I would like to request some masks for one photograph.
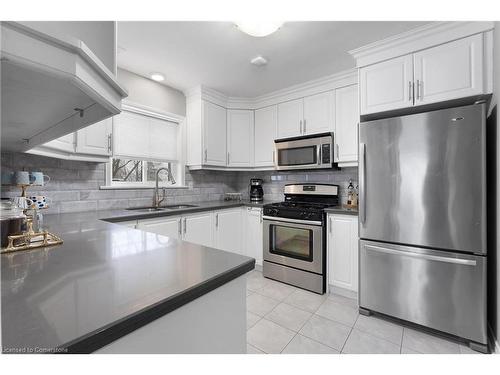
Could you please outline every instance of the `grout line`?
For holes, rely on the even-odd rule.
[[[298,334],[298,332],[295,332],[295,333],[289,341],[283,348],[280,352],[279,354],[282,354],[283,352],[286,348],[291,342]],[[294,332],[293,330],[292,332]]]

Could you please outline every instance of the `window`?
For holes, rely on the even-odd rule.
[[[176,180],[177,172],[177,164],[169,162],[158,162],[135,159],[113,158],[111,160],[111,177],[112,185],[120,186],[118,184],[129,185],[135,184],[148,186],[155,183],[156,179],[156,173],[159,168],[165,168],[170,169],[173,177],[173,181],[170,177],[167,171],[161,171],[158,177],[161,186],[173,186],[178,185]]]
[[[180,124],[161,114],[156,114],[145,110],[128,108],[113,118],[113,154],[106,168],[106,188],[149,188],[155,185],[157,171],[161,168],[167,168],[158,174],[160,187],[182,187],[184,179],[184,165],[182,161],[182,135]]]

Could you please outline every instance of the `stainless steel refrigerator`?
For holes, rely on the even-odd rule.
[[[485,351],[487,342],[486,299],[486,269],[487,255],[486,232],[486,154],[485,146],[486,103],[360,123],[359,150],[359,185],[360,189],[359,252],[359,303],[361,313],[379,312],[466,339],[475,350]]]

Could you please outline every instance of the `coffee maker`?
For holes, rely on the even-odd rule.
[[[249,193],[250,197],[250,201],[256,202],[263,201],[263,198],[264,194],[262,185],[264,180],[256,178],[252,178],[251,180],[250,178],[250,191]]]

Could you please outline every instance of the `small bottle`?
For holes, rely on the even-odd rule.
[[[354,187],[352,181],[353,180],[349,180],[349,184],[347,188],[348,192],[347,199],[347,205],[351,206],[352,205],[353,205],[355,190],[354,192]]]

